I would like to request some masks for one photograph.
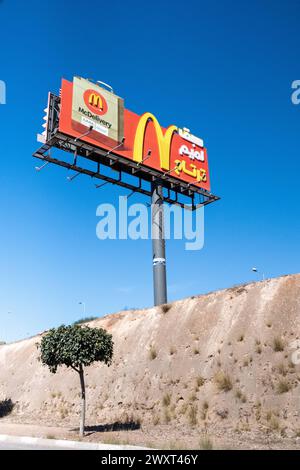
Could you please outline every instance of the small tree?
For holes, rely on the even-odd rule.
[[[84,436],[86,402],[84,372],[84,367],[88,366],[97,361],[103,362],[109,366],[111,364],[113,353],[113,345],[112,336],[103,329],[91,328],[86,326],[82,327],[78,325],[66,326],[63,325],[59,327],[51,329],[42,339],[40,346],[41,354],[41,360],[44,365],[47,365],[52,373],[56,373],[58,366],[64,365],[73,369],[79,374],[81,389],[81,407],[80,430],[80,436]]]

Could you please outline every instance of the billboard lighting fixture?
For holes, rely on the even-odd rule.
[[[95,79],[91,78],[86,78],[87,81],[97,84],[99,84],[99,86],[103,88],[103,86],[108,88],[111,93],[114,93],[114,91],[111,85],[108,84],[102,81],[98,80],[96,81]]]
[[[128,199],[137,191],[134,190],[130,192],[126,197]]]
[[[72,182],[75,178],[81,174],[82,173],[78,172],[73,175],[72,176],[68,176],[67,179],[69,182]]]
[[[42,165],[40,167],[36,166],[35,169],[36,171],[40,171],[47,166],[50,162],[48,161],[46,162]]]
[[[166,176],[176,170],[177,168],[180,164],[180,162],[178,162],[174,168],[164,173],[163,172],[163,176]]]
[[[144,163],[144,162],[150,158],[152,152],[150,148],[147,153],[147,155],[141,162],[137,163],[137,166],[139,166]]]
[[[95,188],[98,189],[104,186],[110,182],[108,181],[105,182],[99,185],[95,184]]]
[[[116,146],[107,152],[104,156],[105,157],[109,156],[113,151],[119,148],[123,145],[125,141],[125,137],[123,137],[121,143],[120,143]]]
[[[91,133],[93,129],[93,126],[90,126],[88,131],[83,134],[79,136],[74,139],[74,142],[78,142],[77,141]]]
[[[103,85],[109,89],[111,93],[114,93],[114,91],[112,87],[108,84],[102,81],[99,80],[98,79],[96,83],[100,84],[100,86],[104,86]]]
[[[197,183],[190,182],[192,183],[188,183],[187,187],[188,185],[188,189],[189,187],[194,185]]]

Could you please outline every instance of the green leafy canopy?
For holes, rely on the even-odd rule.
[[[76,370],[83,366],[88,366],[98,360],[110,366],[113,354],[113,344],[112,335],[108,333],[103,329],[86,327],[82,327],[78,325],[67,326],[63,325],[59,327],[51,329],[47,333],[42,339],[40,346],[41,356],[42,363],[48,366],[51,372],[56,373],[58,366],[64,365],[72,368]]]

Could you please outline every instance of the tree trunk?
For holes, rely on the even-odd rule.
[[[81,407],[80,426],[80,436],[82,437],[84,436],[85,420],[86,405],[85,394],[85,390],[84,371],[82,365],[80,365],[79,370],[80,381],[81,387]]]

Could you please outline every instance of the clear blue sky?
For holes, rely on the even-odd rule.
[[[52,2],[4,0],[0,2],[0,32],[1,48],[0,79],[7,83],[7,104],[0,106],[1,203],[0,324],[0,339],[14,340],[58,324],[71,322],[83,316],[78,301],[86,301],[87,314],[100,316],[123,308],[152,306],[151,241],[99,241],[96,237],[96,206],[102,202],[115,201],[118,195],[126,194],[125,190],[107,186],[98,192],[88,178],[79,178],[71,184],[66,182],[66,170],[51,166],[39,174],[34,171],[35,161],[31,156],[37,146],[36,133],[41,131],[42,118],[48,90],[58,92],[61,77],[71,79],[75,74],[110,82],[118,94],[125,98],[126,106],[136,112],[153,111],[163,125],[175,124],[189,127],[195,134],[203,137],[208,148],[213,191],[223,199],[206,209],[205,248],[198,252],[187,252],[182,241],[170,241],[167,247],[169,296],[172,300],[256,279],[250,268],[256,265],[270,277],[299,272],[300,258],[299,181],[300,107],[291,104],[291,82],[300,78],[300,2],[295,0],[225,1],[148,2],[50,1]],[[136,195],[130,202],[139,202],[144,197]]]

